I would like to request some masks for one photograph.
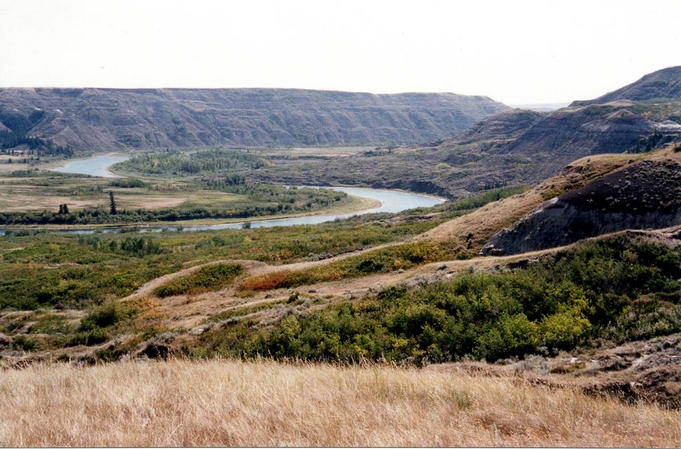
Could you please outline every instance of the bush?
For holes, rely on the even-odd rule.
[[[452,279],[415,288],[391,287],[373,297],[300,316],[290,316],[271,328],[260,329],[244,324],[206,333],[199,342],[200,353],[239,356],[267,355],[278,358],[351,362],[364,359],[420,364],[455,360],[467,356],[494,361],[502,358],[572,349],[608,340],[618,344],[632,339],[647,338],[681,331],[681,306],[659,298],[679,298],[681,290],[677,280],[681,275],[677,251],[621,236],[593,242],[586,242],[571,250],[541,259],[524,268],[506,272],[466,272]],[[384,259],[368,253],[347,263],[349,267],[366,267],[365,261],[379,262]],[[280,286],[294,278],[290,273],[278,273],[279,278],[269,277],[257,280],[264,286],[273,281]]]
[[[56,315],[48,315],[41,318],[36,324],[32,325],[29,331],[32,333],[55,334],[67,334],[73,331],[72,327],[64,317]]]
[[[158,287],[153,291],[157,296],[164,297],[185,294],[197,294],[202,292],[221,289],[227,286],[239,275],[243,272],[243,266],[236,264],[217,264],[204,267],[189,275],[175,280]]]
[[[404,269],[452,257],[452,252],[443,245],[423,242],[402,244],[371,251],[318,267],[297,271],[281,271],[247,279],[239,285],[241,290],[268,290],[280,288],[288,288],[320,282],[330,281],[362,276],[369,273],[389,272]]]
[[[37,348],[37,344],[34,340],[23,335],[19,335],[13,339],[12,343],[15,350],[27,351],[31,351]]]
[[[81,345],[90,346],[102,343],[108,340],[108,333],[103,329],[98,328],[74,334],[67,337],[64,342],[64,346],[68,347]]]
[[[479,336],[475,351],[479,357],[492,361],[502,358],[512,356],[522,356],[534,351],[539,341],[539,333],[538,326],[534,323],[529,321],[523,313],[512,315],[505,314],[495,321],[489,324],[487,329],[483,334]]]
[[[569,349],[574,347],[580,342],[591,327],[590,321],[578,310],[573,308],[548,316],[541,321],[540,325],[541,331],[545,344],[550,347],[561,349]]]
[[[147,186],[142,180],[135,178],[117,178],[109,182],[109,186],[113,187],[128,188],[142,188]]]
[[[81,320],[80,331],[94,331],[100,329],[109,327],[114,325],[121,321],[127,320],[137,313],[136,309],[117,303],[110,303],[105,305],[98,307],[89,313],[86,317]]]

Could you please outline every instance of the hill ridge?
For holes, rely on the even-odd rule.
[[[468,96],[451,93],[422,93],[380,94],[302,89],[241,88],[159,89],[64,88],[2,88],[0,94],[0,129],[7,128],[21,137],[39,138],[78,151],[100,151],[142,148],[220,145],[229,146],[299,146],[396,144],[415,143],[452,136],[466,129],[480,119],[509,107],[482,96]]]
[[[645,75],[636,81],[625,86],[612,91],[592,100],[583,100],[571,102],[570,106],[581,106],[585,105],[606,103],[618,100],[644,101],[662,98],[677,99],[681,98],[681,66],[672,66]]]

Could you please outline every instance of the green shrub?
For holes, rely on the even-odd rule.
[[[153,292],[160,297],[164,297],[185,294],[195,294],[207,291],[222,289],[227,286],[239,275],[243,272],[243,266],[236,264],[217,264],[204,267],[189,275],[172,281],[156,288]]]
[[[114,325],[121,321],[127,320],[138,312],[135,308],[128,307],[123,304],[117,303],[110,303],[105,305],[98,307],[89,313],[86,317],[81,320],[80,331],[93,331],[99,329],[106,328]]]
[[[475,352],[480,358],[484,358],[490,361],[505,357],[514,356],[521,356],[534,351],[539,341],[539,333],[538,326],[534,323],[529,321],[523,313],[512,315],[505,314],[487,326],[487,330],[479,336],[475,350]]]
[[[64,346],[68,347],[81,345],[90,346],[102,343],[108,340],[109,336],[106,330],[99,328],[95,328],[90,330],[73,334],[67,337],[64,342]]]
[[[540,326],[542,336],[547,346],[560,349],[569,349],[574,347],[580,342],[591,327],[590,321],[578,310],[571,308],[564,311],[548,316],[541,321]]]
[[[19,335],[13,339],[12,343],[15,350],[30,351],[34,350],[37,346],[36,342],[32,339],[23,335]]]
[[[445,282],[438,282],[415,288],[390,287],[372,297],[299,316],[290,316],[271,328],[258,328],[244,323],[203,334],[195,350],[204,355],[254,356],[258,354],[281,358],[351,362],[366,359],[420,364],[455,360],[467,356],[492,361],[508,357],[521,357],[527,354],[568,350],[606,340],[617,343],[681,331],[681,306],[659,298],[678,298],[680,293],[677,280],[681,275],[678,252],[623,236],[592,242],[586,242],[571,250],[543,258],[525,268],[506,272],[465,272]],[[351,262],[358,268],[364,260],[381,262],[380,256]]]
[[[73,326],[70,325],[64,317],[56,315],[47,315],[43,317],[36,323],[31,326],[30,331],[32,333],[55,334],[67,334],[73,331]]]
[[[240,290],[268,290],[280,288],[288,288],[316,283],[357,277],[372,273],[389,272],[401,269],[407,269],[419,265],[453,257],[455,255],[445,246],[440,244],[425,242],[418,243],[406,243],[375,250],[317,267],[296,271],[282,271],[270,273],[248,279],[241,283]]]
[[[110,187],[131,188],[141,188],[146,187],[146,184],[141,180],[137,178],[116,178],[109,182]]]

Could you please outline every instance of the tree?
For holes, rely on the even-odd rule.
[[[114,197],[114,195],[112,191],[109,192],[110,206],[110,213],[111,215],[115,215],[117,212],[116,203]]]

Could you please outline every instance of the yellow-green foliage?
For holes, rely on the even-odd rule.
[[[195,294],[212,290],[219,290],[229,285],[237,276],[243,272],[243,266],[236,264],[214,264],[202,268],[194,272],[187,276],[169,282],[155,289],[154,293],[158,296],[163,297],[185,294]]]
[[[240,288],[244,290],[266,290],[292,287],[361,276],[373,273],[388,272],[409,268],[423,264],[454,257],[451,251],[443,245],[427,242],[409,243],[383,248],[321,266],[299,271],[281,271],[251,278],[241,283]]]
[[[546,351],[571,350],[578,346],[607,341],[617,344],[634,339],[644,339],[681,331],[681,258],[678,251],[619,236],[605,240],[583,244],[576,249],[545,258],[524,268],[506,272],[482,272],[462,273],[447,281],[428,284],[417,288],[391,287],[376,295],[305,315],[290,315],[272,328],[259,329],[243,323],[204,334],[196,344],[203,353],[235,356],[266,354],[272,357],[353,362],[364,359],[419,363],[452,361],[467,355],[491,361]]]
[[[98,234],[87,236],[66,235],[44,232],[15,231],[0,238],[0,310],[34,310],[40,308],[85,308],[112,298],[119,298],[129,295],[146,282],[185,267],[187,263],[201,264],[222,259],[253,259],[275,264],[293,262],[314,253],[330,256],[396,240],[425,231],[435,225],[437,221],[402,220],[398,223],[359,217],[349,221],[309,226],[292,226],[282,232],[281,228],[267,228],[197,232],[167,232],[146,234],[144,248],[159,248],[159,251],[126,250],[126,241],[132,241],[130,234]]]

